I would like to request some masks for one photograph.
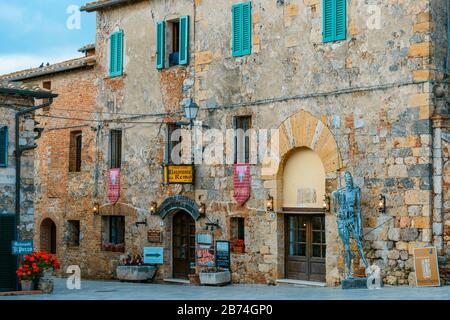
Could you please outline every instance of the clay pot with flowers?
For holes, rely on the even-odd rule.
[[[20,280],[21,284],[22,291],[29,291],[34,290],[36,280],[38,280],[41,273],[41,269],[37,264],[34,257],[27,255],[19,267],[16,271],[16,274]]]
[[[231,242],[232,252],[235,253],[241,254],[245,252],[245,244],[244,240],[238,239],[236,240],[232,240]]]

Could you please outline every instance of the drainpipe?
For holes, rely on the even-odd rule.
[[[20,203],[21,199],[20,195],[21,185],[21,157],[23,152],[29,150],[35,149],[37,146],[36,144],[29,146],[20,147],[20,118],[24,115],[49,106],[53,103],[53,98],[51,97],[46,103],[33,107],[20,111],[15,114],[15,170],[16,174],[15,183],[15,205],[16,227],[16,240],[20,240]]]

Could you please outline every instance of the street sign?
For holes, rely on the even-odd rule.
[[[163,184],[194,184],[194,165],[163,165]]]
[[[147,264],[163,264],[164,262],[164,248],[162,247],[145,247],[144,250],[144,263]]]
[[[20,241],[12,241],[12,254],[15,255],[21,255],[32,254],[33,252],[33,240],[24,240]]]

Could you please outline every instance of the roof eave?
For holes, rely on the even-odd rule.
[[[50,92],[37,91],[21,89],[7,88],[0,88],[0,94],[15,95],[37,98],[41,99],[50,98],[54,98],[58,96],[57,94]]]
[[[111,0],[113,1],[109,1],[98,3],[87,4],[81,7],[80,10],[81,11],[92,12],[115,6],[121,5],[129,2],[129,0]]]

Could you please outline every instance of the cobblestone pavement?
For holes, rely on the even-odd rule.
[[[67,290],[65,279],[56,279],[54,294],[48,295],[18,296],[0,297],[0,300],[100,300],[230,300],[357,300],[417,300],[450,300],[450,286],[422,288],[412,287],[386,287],[376,290],[359,289],[353,290],[343,290],[339,288],[318,288],[287,286],[245,285],[231,285],[223,287],[211,287],[168,284],[138,284],[109,281],[82,281],[80,290]]]

